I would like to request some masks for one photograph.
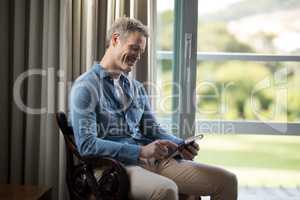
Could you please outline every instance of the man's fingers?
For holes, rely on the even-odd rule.
[[[163,156],[169,155],[168,154],[168,148],[164,146],[163,147],[159,146],[158,149],[159,154]]]
[[[175,143],[167,140],[159,140],[159,143],[170,148],[175,149],[179,146]]]
[[[197,155],[199,150],[200,149],[198,144],[195,142],[194,142],[190,143],[190,144],[185,146],[186,149],[192,153],[192,154]]]
[[[192,145],[188,145],[186,148],[187,150],[195,156],[198,154],[198,150]]]
[[[197,142],[193,142],[195,143],[192,143],[192,145],[198,152],[200,149],[199,144]]]
[[[157,150],[155,153],[154,157],[159,160],[160,160],[164,159],[167,154],[166,153],[161,151],[162,150]]]
[[[168,153],[168,148],[167,147],[163,145],[158,142],[154,144],[157,146],[157,147],[155,151],[160,155],[166,156]]]
[[[191,160],[195,157],[194,156],[192,153],[185,149],[182,149],[181,153],[183,154],[183,157],[189,160]]]
[[[164,157],[162,155],[157,152],[154,154],[154,158],[158,160],[160,160]]]

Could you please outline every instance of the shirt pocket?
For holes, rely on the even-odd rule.
[[[123,115],[121,112],[107,108],[103,108],[100,110],[98,122],[99,126],[99,134],[100,134],[102,138],[104,138],[108,136],[118,137],[123,136],[127,126],[125,122],[124,123]]]
[[[134,122],[137,124],[140,122],[144,112],[144,104],[142,100],[138,99],[138,100],[133,101],[131,106],[130,109],[130,114],[134,117],[132,117]]]

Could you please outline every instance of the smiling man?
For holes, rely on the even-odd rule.
[[[182,149],[178,157],[170,159],[164,159],[181,144],[183,140],[167,133],[157,123],[150,107],[148,97],[142,84],[134,79],[129,78],[128,74],[137,63],[145,49],[148,32],[146,27],[138,20],[126,18],[119,18],[112,26],[107,35],[107,49],[100,63],[95,65],[88,71],[80,76],[75,82],[72,88],[70,98],[70,118],[74,131],[76,144],[81,155],[100,155],[114,158],[125,164],[130,180],[130,199],[137,200],[174,200],[181,199],[185,199],[191,196],[211,196],[213,200],[237,200],[237,181],[235,175],[222,169],[198,163],[192,161],[199,151],[199,146],[195,142]]]

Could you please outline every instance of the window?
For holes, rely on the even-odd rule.
[[[220,165],[233,170],[239,177],[241,185],[258,186],[277,186],[294,187],[300,184],[300,173],[300,159],[296,152],[300,152],[300,94],[300,25],[296,19],[299,15],[300,2],[296,0],[283,1],[271,0],[263,0],[256,2],[249,0],[191,0],[187,1],[173,0],[166,1],[156,1],[157,14],[156,55],[157,71],[156,76],[158,87],[171,80],[173,86],[168,84],[163,87],[159,87],[159,92],[155,107],[161,122],[168,127],[171,121],[177,126],[175,132],[184,138],[188,135],[201,132],[207,134],[205,138],[201,143],[202,151],[198,158],[202,162]],[[275,183],[273,177],[281,174]],[[261,178],[252,179],[254,174]]]

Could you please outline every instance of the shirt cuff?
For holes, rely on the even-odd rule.
[[[177,144],[180,145],[184,143],[184,140],[175,136],[172,135],[171,138],[172,141]]]
[[[118,156],[118,160],[119,160],[125,164],[132,165],[136,165],[138,162],[138,160],[140,152],[140,147],[139,145],[129,144],[123,144],[119,151]]]

